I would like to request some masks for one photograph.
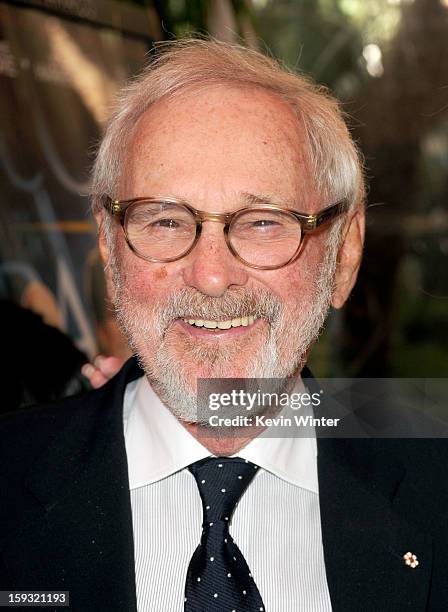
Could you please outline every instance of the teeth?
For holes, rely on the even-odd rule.
[[[213,321],[203,321],[203,326],[208,329],[215,329],[217,326],[217,322]]]
[[[218,322],[217,327],[220,329],[228,329],[232,327],[232,321],[230,320],[226,320],[228,321],[222,321]]]
[[[245,316],[223,321],[217,321],[207,320],[188,318],[184,318],[183,321],[191,325],[199,327],[203,327],[211,330],[220,329],[224,330],[234,327],[247,326],[252,324],[259,318],[255,315],[248,315],[250,316]]]

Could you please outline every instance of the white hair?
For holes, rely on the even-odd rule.
[[[213,84],[228,84],[234,86],[253,86],[272,92],[290,105],[304,130],[307,143],[305,153],[318,191],[330,204],[346,197],[350,207],[362,205],[364,201],[364,189],[363,170],[360,154],[350,135],[338,103],[324,88],[313,83],[309,78],[289,71],[274,60],[260,53],[241,46],[212,40],[187,38],[171,42],[159,43],[153,58],[145,69],[122,90],[116,107],[109,121],[94,164],[92,180],[92,209],[95,214],[102,208],[101,198],[106,194],[116,198],[125,154],[139,119],[152,105],[165,96],[173,97],[189,89],[200,89]],[[110,234],[110,225],[106,223],[105,231]]]

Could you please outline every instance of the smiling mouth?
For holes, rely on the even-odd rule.
[[[241,327],[246,327],[253,324],[259,317],[256,315],[250,315],[224,320],[211,320],[188,318],[184,318],[183,321],[193,327],[203,328],[212,331],[224,330]]]

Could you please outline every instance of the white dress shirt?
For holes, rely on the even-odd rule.
[[[183,612],[185,581],[190,560],[201,538],[202,506],[196,481],[187,468],[191,463],[213,455],[184,428],[158,398],[145,376],[127,385],[124,400],[124,427],[129,476],[134,538],[137,602],[138,612]],[[316,439],[312,438],[273,438],[260,435],[236,454],[260,466],[236,508],[230,524],[230,532],[245,558],[260,592],[267,612],[327,612],[331,609],[323,553],[318,488]]]

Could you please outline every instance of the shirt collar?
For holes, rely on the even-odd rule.
[[[135,489],[161,480],[197,461],[212,455],[209,450],[187,431],[159,398],[148,382],[147,378],[143,376],[127,385],[124,398],[124,431],[128,465],[130,488]],[[271,438],[266,431],[239,451],[236,456],[246,459],[292,484],[318,493],[317,458],[317,447],[315,438],[296,437],[286,438]]]

